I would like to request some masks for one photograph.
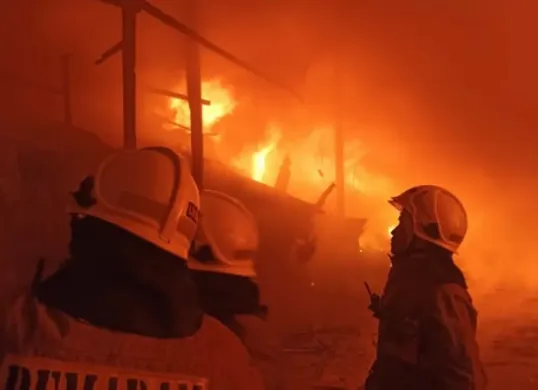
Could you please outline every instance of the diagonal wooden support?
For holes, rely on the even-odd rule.
[[[64,116],[65,123],[69,125],[73,125],[72,103],[71,90],[71,62],[72,54],[66,54],[61,57],[61,71],[62,86],[61,86],[63,98]]]
[[[185,35],[203,47],[210,50],[245,70],[274,85],[288,92],[297,98],[301,99],[298,93],[288,86],[253,67],[219,46],[210,41],[191,28],[180,22],[170,15],[164,12],[147,1],[146,0],[142,6],[142,10],[160,21],[164,24]]]
[[[187,95],[171,91],[166,89],[162,89],[149,86],[145,86],[148,91],[148,92],[173,98],[185,101],[188,101],[188,97]],[[203,105],[211,106],[211,102],[210,101],[205,99],[201,99],[202,106]]]
[[[120,41],[114,45],[110,48],[105,51],[95,62],[96,65],[100,65],[110,58],[117,54],[121,52],[123,48],[123,41]]]

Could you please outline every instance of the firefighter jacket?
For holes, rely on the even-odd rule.
[[[365,386],[366,390],[483,390],[487,386],[476,340],[477,316],[462,273],[453,262],[451,256],[444,253],[416,253],[406,256],[393,258],[393,263],[378,309],[379,324],[378,333],[377,356]]]

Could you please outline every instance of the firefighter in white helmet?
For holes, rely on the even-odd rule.
[[[70,247],[70,257],[56,273],[44,281],[36,280],[31,291],[16,302],[8,317],[0,375],[7,388],[18,383],[47,388],[55,381],[57,388],[72,390],[78,386],[93,390],[120,388],[150,390],[179,388],[198,389],[263,389],[259,375],[252,367],[247,350],[230,330],[214,319],[204,315],[197,303],[197,291],[186,264],[189,249],[196,232],[199,216],[199,192],[189,170],[188,161],[169,148],[152,147],[138,150],[117,152],[102,162],[95,176],[87,177],[73,195],[69,208],[72,235]]]
[[[391,251],[392,266],[382,297],[374,295],[370,308],[379,320],[379,327],[376,359],[365,385],[365,390],[484,390],[485,378],[479,354],[476,338],[477,313],[468,292],[465,277],[453,260],[467,232],[467,214],[460,200],[446,189],[431,185],[424,185],[411,188],[388,201],[400,211],[399,224],[392,232]]]
[[[285,379],[282,362],[282,348],[278,337],[267,322],[267,308],[260,303],[260,292],[256,279],[255,259],[259,250],[259,236],[257,223],[254,217],[241,202],[221,192],[206,190],[201,192],[201,214],[198,232],[193,242],[188,263],[198,287],[201,304],[206,312],[220,321],[234,331],[248,349],[256,366],[260,369],[266,389],[283,389]]]

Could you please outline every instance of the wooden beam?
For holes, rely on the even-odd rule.
[[[275,183],[274,187],[279,190],[283,192],[288,192],[289,183],[291,178],[291,160],[289,156],[290,155],[286,155],[281,164],[278,173]]]
[[[198,43],[190,39],[186,39],[186,66],[187,94],[190,113],[191,144],[192,162],[192,174],[200,190],[204,189],[203,188],[204,158],[203,115],[203,110],[202,106],[200,56]],[[197,11],[196,0],[186,0],[185,2],[187,19],[193,21],[195,25],[198,18]]]
[[[136,132],[136,34],[136,24],[137,10],[125,3],[121,8],[122,18],[122,66],[123,88],[123,128],[124,148],[129,149],[134,149],[137,147]]]
[[[317,210],[321,212],[325,204],[327,199],[332,192],[336,187],[336,184],[333,182],[328,186],[320,196],[316,202],[315,206]]]
[[[71,54],[66,54],[61,57],[62,81],[63,101],[64,113],[64,117],[65,123],[69,125],[73,125],[72,105],[71,90]]]
[[[344,156],[344,141],[342,121],[341,98],[340,88],[341,88],[340,70],[335,64],[335,69],[334,90],[335,94],[334,105],[335,103],[334,112],[335,117],[334,134],[335,171],[337,200],[337,214],[341,217],[345,217],[345,179]]]
[[[142,10],[171,28],[185,35],[199,45],[215,53],[256,76],[277,87],[286,91],[299,100],[302,100],[301,96],[293,89],[287,85],[260,71],[221,47],[215,44],[199,34],[195,29],[191,28],[180,22],[170,15],[164,12],[147,1],[142,1]],[[197,0],[187,0],[188,7],[190,2],[195,3]]]
[[[185,94],[183,94],[171,91],[166,89],[162,89],[149,86],[145,88],[149,91],[148,92],[164,96],[181,100],[186,101],[188,101],[188,96]],[[210,101],[205,99],[201,99],[201,104],[209,106],[211,103]]]
[[[100,65],[110,58],[117,54],[121,52],[123,48],[123,41],[119,41],[119,42],[115,44],[104,52],[102,54],[95,62],[96,65]]]

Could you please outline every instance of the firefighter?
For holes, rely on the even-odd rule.
[[[374,294],[370,308],[379,320],[379,327],[376,359],[365,384],[365,390],[484,390],[486,383],[476,339],[477,315],[467,288],[465,277],[453,260],[467,232],[467,214],[462,204],[452,193],[441,187],[430,185],[414,187],[391,199],[390,203],[400,211],[399,224],[392,232],[391,251],[391,268],[383,294],[380,298]]]
[[[267,322],[267,308],[260,303],[260,290],[255,280],[256,276],[254,260],[258,252],[259,236],[257,224],[253,215],[237,200],[221,192],[205,190],[201,194],[201,217],[198,233],[193,243],[188,263],[198,287],[201,305],[208,314],[216,318],[232,330],[243,342],[249,351],[255,365],[260,369],[266,389],[283,389],[285,376],[282,370],[282,347],[278,338]]]
[[[35,281],[31,292],[18,299],[10,312],[5,332],[0,377],[8,390],[18,383],[18,389],[47,388],[55,382],[63,390],[71,390],[83,385],[86,390],[115,389],[119,388],[152,390],[167,389],[263,389],[259,375],[251,366],[248,352],[235,335],[215,319],[205,315],[197,303],[197,291],[186,264],[189,249],[197,228],[199,204],[199,193],[185,159],[168,148],[153,147],[115,153],[101,163],[95,177],[87,177],[73,195],[69,211],[71,215],[71,230],[70,257],[57,272],[47,279]]]

